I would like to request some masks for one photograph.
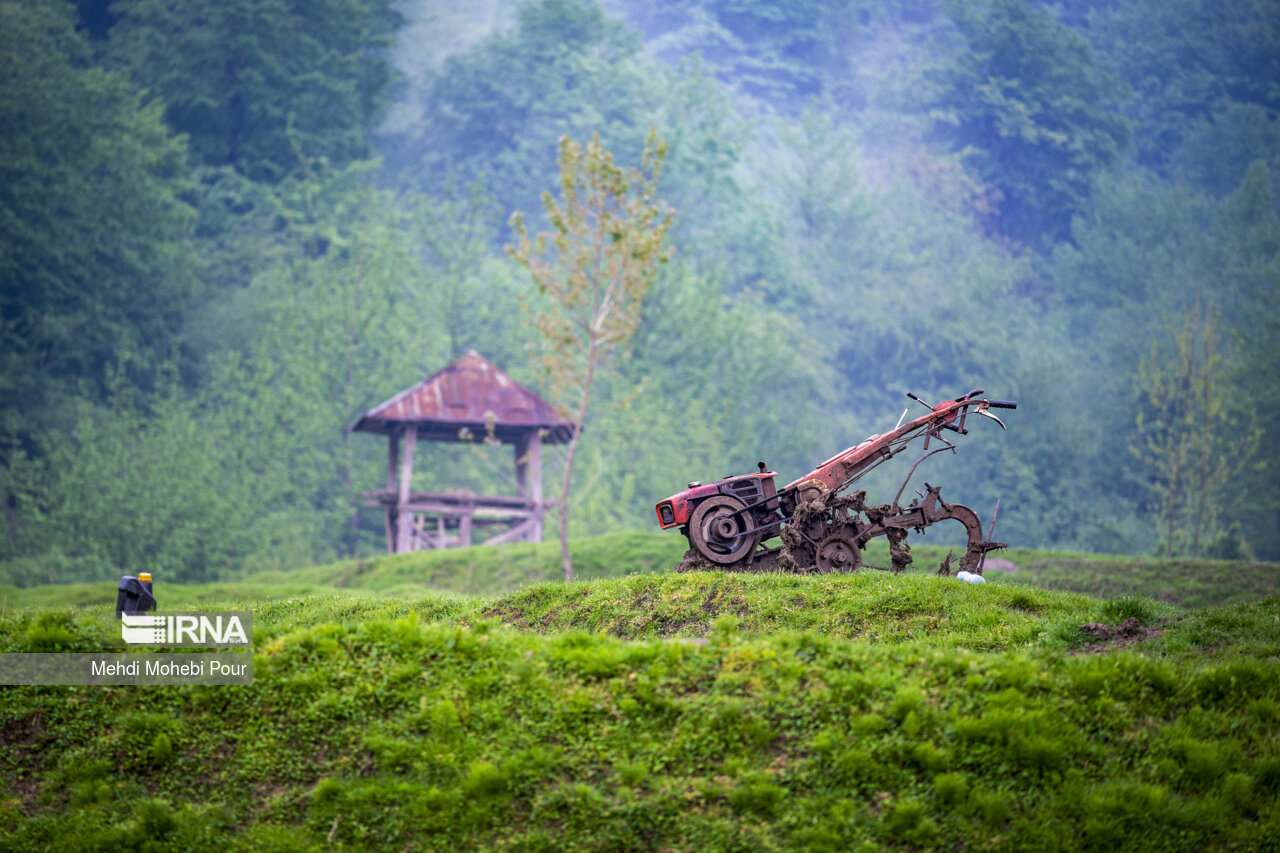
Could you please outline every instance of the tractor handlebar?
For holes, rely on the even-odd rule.
[[[1012,409],[1016,409],[1017,405],[1016,401],[989,400],[987,402],[989,406],[993,408]]]

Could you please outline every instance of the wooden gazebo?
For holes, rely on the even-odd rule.
[[[388,435],[389,447],[386,490],[363,493],[367,506],[384,508],[388,552],[393,553],[472,545],[473,534],[484,528],[489,535],[482,544],[543,540],[543,515],[551,503],[542,498],[542,445],[569,442],[574,426],[560,417],[552,405],[517,382],[472,350],[447,367],[363,414],[351,429]],[[483,497],[464,491],[428,493],[410,491],[416,441],[421,439],[445,442],[487,442],[513,445],[517,495]]]

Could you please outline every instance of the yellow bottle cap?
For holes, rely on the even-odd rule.
[[[146,572],[138,574],[138,580],[141,582],[151,582],[152,578],[151,574]]]

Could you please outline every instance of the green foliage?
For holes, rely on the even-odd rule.
[[[1089,396],[1090,406],[1065,407],[1049,431],[1065,435],[1088,427],[1099,437],[1055,464],[1051,447],[1038,458],[1054,468],[1113,469],[1109,490],[1090,485],[1091,492],[1110,491],[1113,499],[1086,516],[1123,518],[1126,504],[1151,504],[1150,470],[1141,470],[1128,445],[1144,446],[1148,437],[1135,431],[1136,408],[1149,405],[1132,397],[1135,387],[1150,389],[1153,370],[1166,380],[1165,404],[1189,413],[1197,386],[1216,401],[1209,410],[1204,398],[1198,408],[1220,423],[1217,435],[1239,440],[1243,450],[1252,442],[1253,421],[1264,429],[1260,447],[1268,445],[1276,396],[1256,378],[1258,369],[1274,360],[1275,348],[1268,338],[1275,314],[1263,282],[1272,280],[1277,231],[1266,169],[1259,163],[1234,195],[1216,204],[1181,188],[1145,187],[1128,180],[1109,181],[1098,186],[1093,213],[1073,223],[1074,246],[1059,246],[1047,272],[1066,313],[1063,346],[1079,351],[1076,367],[1083,361],[1097,370],[1064,370],[1054,381],[1059,401]],[[1212,500],[1229,504],[1247,494],[1260,515],[1245,514],[1241,531],[1247,543],[1271,542],[1275,501],[1265,454],[1231,476]],[[1174,359],[1196,339],[1205,344],[1203,321],[1193,336],[1186,328],[1170,328],[1166,318],[1202,316],[1212,302],[1218,345],[1210,360],[1198,356],[1183,367],[1214,365],[1215,371],[1192,383],[1192,377],[1174,367]],[[1114,550],[1155,547],[1156,536],[1134,530],[1126,535],[1132,545],[1107,545]],[[1143,411],[1144,428],[1170,423],[1167,413]],[[1127,466],[1105,462],[1123,454],[1135,460]],[[1176,456],[1161,452],[1161,465],[1177,466]],[[1069,473],[1055,487],[1074,491]],[[1097,550],[1104,530],[1086,540]],[[1137,365],[1143,365],[1149,377],[1139,385]],[[1095,346],[1100,335],[1113,342],[1106,347]],[[1178,373],[1185,375],[1181,386],[1169,382]],[[1207,433],[1197,441],[1203,451]]]
[[[444,176],[482,183],[504,210],[531,209],[546,186],[556,184],[556,142],[563,134],[583,138],[597,132],[622,161],[638,160],[645,121],[641,111],[647,87],[639,61],[639,41],[616,21],[609,18],[595,0],[536,0],[518,5],[515,26],[510,32],[496,33],[464,53],[451,56],[427,85],[422,143],[416,156],[405,157],[416,163],[412,183],[438,189]]]
[[[238,486],[243,475],[223,465],[223,455],[235,439],[225,423],[202,418],[198,408],[172,383],[153,400],[150,412],[137,406],[117,381],[116,390],[102,407],[79,401],[72,421],[63,431],[42,435],[38,457],[12,460],[27,488],[13,493],[20,512],[5,547],[7,558],[55,551],[66,557],[46,564],[49,580],[66,581],[151,570],[195,581],[212,578],[238,551],[236,541],[225,536],[225,530],[244,530],[251,522],[250,494]]]
[[[629,22],[643,31],[647,41],[665,46],[664,53],[676,60],[691,52],[700,55],[721,79],[745,93],[777,105],[790,113],[808,97],[820,95],[828,84],[839,91],[849,84],[842,79],[842,54],[861,17],[867,15],[872,4],[850,0],[836,3],[796,2],[783,4],[737,0],[689,3],[685,0],[665,0],[622,10]]]
[[[294,567],[331,555],[353,553],[362,542],[357,511],[360,490],[385,478],[385,454],[380,444],[346,431],[362,411],[421,377],[422,365],[442,359],[443,348],[432,333],[439,323],[415,297],[415,289],[426,274],[413,252],[398,211],[373,191],[339,186],[317,202],[330,208],[315,219],[315,233],[324,249],[314,258],[276,265],[261,272],[252,285],[228,302],[234,318],[231,333],[241,338],[243,349],[213,361],[214,373],[207,392],[238,434],[257,439],[227,450],[236,454],[224,462],[243,476],[255,471],[260,534],[267,537],[249,563],[254,568]]]
[[[149,362],[167,357],[180,327],[182,312],[195,287],[188,262],[186,234],[191,212],[180,197],[186,187],[184,144],[165,129],[158,106],[145,106],[124,75],[90,66],[88,42],[73,30],[71,8],[61,3],[8,2],[0,3],[0,122],[6,129],[0,144],[0,349],[0,433],[4,460],[10,458],[9,440],[54,428],[63,413],[58,404],[74,390],[100,400],[111,366],[127,360],[142,382],[149,376]]]
[[[1253,414],[1262,429],[1261,448],[1273,448],[1280,439],[1280,390],[1264,378],[1280,360],[1280,256],[1280,213],[1276,210],[1275,175],[1262,160],[1251,163],[1239,185],[1215,212],[1212,231],[1214,282],[1223,294],[1223,313],[1239,340],[1239,349],[1233,360],[1233,407]],[[1254,465],[1241,472],[1237,487],[1250,496],[1253,511],[1242,518],[1243,537],[1261,554],[1271,554],[1280,535],[1275,521],[1280,518],[1280,489],[1276,486],[1274,454],[1265,451]]]
[[[343,430],[382,393],[386,395],[420,377],[420,361],[440,359],[442,350],[418,339],[435,322],[413,299],[415,260],[398,213],[380,196],[335,176],[329,184],[310,184],[310,209],[302,202],[294,232],[309,239],[318,256],[269,266],[202,319],[203,334],[219,337],[223,351],[205,362],[209,378],[198,392],[187,391],[173,378],[157,393],[139,405],[120,375],[106,407],[79,402],[71,425],[42,435],[33,454],[12,456],[6,481],[15,507],[3,556],[16,559],[54,552],[64,555],[45,564],[63,580],[81,579],[88,573],[150,571],[189,581],[211,580],[243,566],[253,569],[295,567],[352,552],[378,534],[362,531],[357,517],[358,491],[386,470],[381,447]]]
[[[415,202],[409,214],[411,234],[422,252],[427,273],[416,290],[420,298],[433,307],[448,338],[447,357],[458,358],[470,350],[482,350],[497,363],[518,366],[525,354],[513,338],[524,331],[510,309],[518,301],[522,284],[511,269],[490,255],[488,248],[497,232],[502,211],[474,185],[467,193],[439,198],[424,197]]]
[[[1090,21],[1087,35],[1133,92],[1125,108],[1135,124],[1134,140],[1139,162],[1161,173],[1183,169],[1205,186],[1228,191],[1236,186],[1249,162],[1270,152],[1257,148],[1258,132],[1272,125],[1280,96],[1274,85],[1273,57],[1277,54],[1276,30],[1261,23],[1275,18],[1278,9],[1274,0],[1228,0],[1219,3],[1200,0],[1139,0],[1097,9]],[[1218,139],[1222,144],[1209,150],[1204,144],[1215,125],[1220,128]],[[1244,133],[1224,133],[1231,124],[1240,131],[1242,118],[1250,129]],[[1250,106],[1261,107],[1271,118],[1262,122]]]
[[[1034,246],[1044,237],[1057,241],[1066,235],[1072,215],[1085,207],[1093,177],[1118,161],[1129,140],[1129,127],[1116,111],[1122,91],[1108,71],[1096,61],[1086,39],[1055,19],[1051,10],[1020,0],[988,0],[952,4],[952,17],[964,45],[935,77],[936,93],[931,100],[936,134],[957,149],[969,152],[978,176],[1002,196],[996,223],[1000,233]]]
[[[567,527],[573,464],[588,411],[596,373],[607,371],[620,349],[626,348],[641,321],[641,305],[646,292],[670,254],[663,241],[674,213],[657,198],[656,191],[667,148],[651,129],[639,168],[622,169],[614,164],[612,154],[602,147],[597,133],[585,147],[566,136],[560,140],[560,191],[558,201],[548,190],[542,199],[552,230],[531,239],[519,211],[510,220],[519,242],[507,251],[529,273],[541,299],[522,300],[522,306],[536,305],[533,321],[539,335],[536,345],[540,366],[563,417],[572,424],[559,499],[559,530],[566,580],[573,581]]]
[[[899,418],[901,390],[942,398],[978,385],[1022,403],[1007,437],[975,432],[957,457],[935,457],[919,474],[985,515],[1001,499],[1000,538],[1019,543],[1115,553],[1152,552],[1161,538],[1149,467],[1128,451],[1141,443],[1133,390],[1152,340],[1200,299],[1219,313],[1223,356],[1217,381],[1234,423],[1261,426],[1260,451],[1217,489],[1198,551],[1221,558],[1280,555],[1280,480],[1275,474],[1278,235],[1274,0],[1038,4],[1015,2],[789,4],[687,0],[629,7],[578,0],[461,4],[343,0],[295,6],[269,0],[184,4],[82,0],[71,5],[5,3],[7,165],[0,197],[0,479],[2,580],[73,579],[153,565],[194,581],[382,550],[380,518],[357,511],[358,493],[384,481],[378,441],[342,431],[363,410],[473,347],[524,383],[538,384],[518,306],[520,270],[501,254],[504,215],[555,182],[555,140],[597,133],[622,162],[638,162],[650,125],[669,143],[662,192],[682,213],[666,235],[681,260],[655,279],[627,356],[599,377],[572,483],[571,536],[648,527],[654,502],[692,479],[711,480],[767,460],[786,480]],[[510,456],[482,446],[422,448],[415,488],[510,491]],[[1233,600],[1273,587],[1258,566],[1243,566],[1240,587],[1188,579],[1161,590],[1152,564],[1137,561],[1132,574],[1066,581],[1115,594],[1138,590],[1189,602]],[[867,479],[873,496],[897,491],[903,466],[885,466]]]
[[[327,0],[298,7],[272,0],[172,4],[153,0],[122,0],[111,7],[117,21],[112,29],[108,53],[117,64],[128,69],[137,83],[161,100],[169,125],[188,136],[194,160],[210,167],[229,166],[253,180],[275,183],[305,167],[308,160],[322,158],[339,168],[368,155],[369,132],[382,111],[384,94],[392,78],[390,66],[377,50],[386,45],[401,20],[388,0]]]
[[[1224,498],[1223,489],[1249,464],[1257,449],[1261,431],[1232,417],[1230,393],[1224,383],[1225,361],[1217,312],[1197,303],[1180,326],[1164,336],[1173,342],[1175,353],[1166,355],[1155,343],[1149,356],[1139,366],[1139,389],[1144,397],[1136,419],[1141,443],[1132,449],[1153,472],[1153,486],[1159,502],[1158,517],[1163,538],[1160,548],[1170,556],[1185,552],[1198,558],[1204,541],[1217,534],[1218,519],[1234,508],[1239,498]]]

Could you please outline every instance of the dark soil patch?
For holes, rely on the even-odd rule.
[[[682,632],[695,636],[704,636],[711,630],[711,622],[694,618],[683,619],[677,617],[661,621],[657,624],[658,636],[664,638],[670,638]]]
[[[638,598],[634,600],[631,606],[631,610],[649,610],[653,600],[653,587],[651,586],[646,588]]]
[[[685,554],[680,563],[675,565],[672,570],[676,572],[711,571],[722,568],[708,561],[691,548]]]
[[[507,605],[499,605],[483,611],[481,615],[487,618],[496,618],[507,624],[522,628],[528,628],[530,623],[521,610],[515,607]]]
[[[38,812],[37,802],[40,789],[37,773],[44,763],[39,744],[47,729],[43,714],[38,711],[27,719],[10,721],[0,728],[0,745],[11,748],[14,756],[26,767],[25,771],[10,777],[9,789],[22,804],[23,811],[30,817]],[[29,758],[33,766],[26,766]]]
[[[33,775],[25,775],[9,781],[9,790],[21,802],[23,813],[30,817],[34,817],[40,812],[39,801],[41,790],[39,778]]]
[[[710,593],[699,609],[703,613],[715,616],[719,609],[716,603],[717,597],[720,591],[718,587],[712,589]]]
[[[29,747],[35,744],[46,730],[44,718],[41,712],[38,711],[25,720],[13,720],[0,727],[0,744],[7,746],[24,747]]]
[[[1136,617],[1129,617],[1117,626],[1111,626],[1101,623],[1087,623],[1080,626],[1079,631],[1094,641],[1080,648],[1081,652],[1090,653],[1105,652],[1117,647],[1132,645],[1142,641],[1160,636],[1165,632],[1161,629],[1153,628],[1144,628]]]

